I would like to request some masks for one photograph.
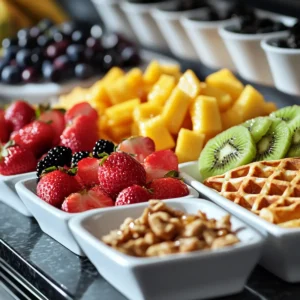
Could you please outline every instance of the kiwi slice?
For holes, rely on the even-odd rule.
[[[297,118],[288,124],[288,126],[291,132],[292,137],[291,138],[291,145],[289,150],[286,156],[289,157],[300,157],[300,118]]]
[[[291,143],[291,132],[289,128],[285,122],[278,119],[272,119],[272,124],[267,132],[256,145],[257,151],[255,161],[270,160],[275,160],[279,159],[284,158],[288,151],[290,147]]]
[[[199,170],[203,180],[211,176],[219,175],[239,166],[252,162],[256,154],[256,147],[249,130],[243,126],[234,126],[219,134],[207,142],[206,145],[202,151],[198,161],[199,166]]]
[[[278,110],[270,114],[271,117],[274,117],[282,120],[288,123],[300,116],[300,106],[296,105],[292,105],[294,106],[289,106]]]
[[[256,117],[258,118],[251,119],[247,121],[242,124],[241,125],[247,128],[250,132],[252,136],[255,143],[256,143],[266,134],[272,123],[272,121],[270,118],[266,117]]]

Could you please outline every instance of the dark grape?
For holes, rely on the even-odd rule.
[[[17,65],[21,67],[22,68],[30,66],[33,64],[31,58],[32,53],[31,50],[27,49],[20,49],[16,55],[16,59]]]
[[[61,32],[57,32],[53,34],[53,40],[58,43],[59,42],[63,41],[65,38],[66,40],[66,36]]]
[[[15,59],[16,55],[20,48],[16,46],[12,46],[8,48],[4,48],[3,54],[3,58],[10,61],[11,60]]]
[[[21,76],[22,76],[22,78],[23,82],[27,83],[32,82],[37,82],[39,77],[39,73],[37,69],[34,67],[28,67],[24,69]]]
[[[70,59],[74,62],[78,62],[83,60],[84,59],[84,55],[85,47],[83,45],[77,44],[70,44],[66,50],[66,52]]]
[[[103,28],[99,25],[94,25],[91,27],[90,34],[91,36],[96,39],[100,39],[103,35]]]
[[[87,37],[83,30],[75,30],[72,34],[72,41],[73,43],[84,44],[87,38]]]
[[[103,50],[100,40],[97,39],[93,37],[89,37],[86,41],[86,45],[87,47],[92,49],[96,51],[103,51]]]
[[[43,64],[43,70],[42,68],[44,78],[47,80],[54,82],[58,82],[61,81],[62,76],[61,71],[58,70],[54,68],[55,67],[51,64],[47,64],[44,66]]]
[[[5,67],[4,67],[1,74],[1,78],[4,83],[11,84],[17,84],[21,82],[21,71],[19,67],[15,66],[7,66]]]
[[[102,46],[105,50],[110,50],[115,49],[118,45],[120,41],[119,36],[117,34],[113,33],[108,33],[104,35],[101,40]]]
[[[32,48],[36,47],[37,43],[36,39],[30,38],[32,37],[29,37],[25,38],[19,39],[19,47],[24,48]]]
[[[29,37],[35,39],[37,39],[40,34],[41,34],[41,31],[39,27],[35,26],[36,27],[32,27],[29,31]]]
[[[71,37],[72,33],[77,29],[77,25],[73,22],[66,22],[61,25],[61,32],[65,35],[69,37]]]
[[[0,60],[0,76],[2,72],[2,71],[4,68],[5,67],[9,65],[9,60],[8,60],[4,58],[3,58],[1,59]]]
[[[22,28],[24,29],[20,29],[17,34],[17,36],[19,40],[24,39],[30,38],[29,37],[29,33],[30,29],[26,28]]]
[[[52,44],[47,47],[46,52],[46,56],[51,59],[53,59],[63,54],[68,46],[68,42],[66,41],[60,41],[62,42]]]
[[[116,52],[110,51],[110,52],[104,55],[103,60],[103,69],[106,71],[110,69],[111,67],[116,66],[121,66],[121,57]]]
[[[44,19],[40,21],[37,26],[39,27],[42,32],[46,31],[47,30],[52,26],[53,26],[53,22],[51,20],[47,19]]]
[[[86,79],[92,76],[93,74],[93,68],[89,65],[85,63],[80,63],[75,66],[75,76],[80,79]]]
[[[45,35],[40,35],[37,39],[37,45],[42,48],[49,46],[52,42],[53,44],[53,38],[49,36]]]
[[[140,63],[140,57],[138,51],[136,47],[127,47],[123,49],[121,53],[121,56],[124,66],[127,66],[136,65]]]
[[[71,62],[68,56],[66,55],[62,55],[58,57],[53,61],[53,64],[54,68],[63,71],[65,71],[72,66]]]
[[[6,38],[2,40],[2,47],[4,48],[8,48],[12,46],[17,46],[18,44],[18,40],[15,38]]]

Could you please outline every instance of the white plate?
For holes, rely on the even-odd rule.
[[[24,203],[27,208],[32,214],[39,224],[40,228],[47,234],[67,248],[74,253],[78,255],[84,256],[84,254],[78,244],[77,244],[68,228],[68,222],[70,218],[81,213],[68,213],[61,210],[51,205],[39,198],[36,194],[36,178],[25,179],[21,181],[16,184],[16,189],[18,194]],[[199,193],[189,186],[190,195],[182,198],[199,197]]]
[[[231,247],[215,250],[205,250],[182,254],[175,254],[163,257],[139,258],[126,255],[106,245],[100,240],[102,236],[119,227],[126,217],[138,218],[148,203],[121,207],[115,209],[99,210],[84,213],[71,219],[69,226],[76,239],[89,259],[95,266],[101,275],[129,299],[140,300],[179,300],[204,299],[236,293],[242,290],[249,275],[259,258],[263,242],[262,236],[236,218],[232,217],[232,225],[234,230],[245,227],[237,234],[241,242]],[[211,218],[220,218],[228,213],[209,201],[194,198],[186,199],[168,199],[167,204],[174,208],[190,213],[195,213],[199,210],[204,211]]]
[[[181,163],[180,168],[181,175],[186,183],[198,190],[201,195],[205,196],[231,213],[235,215],[254,227],[268,237],[263,249],[263,252],[260,264],[274,274],[286,281],[291,282],[300,282],[300,254],[299,250],[300,238],[300,229],[286,229],[266,221],[253,213],[225,198],[214,190],[202,184],[197,162]]]
[[[21,174],[8,176],[0,175],[0,201],[8,205],[22,214],[29,217],[32,216],[32,215],[21,200],[18,195],[15,188],[15,184],[19,181],[25,179],[31,178],[35,176],[35,172],[29,172],[31,173],[27,173]]]
[[[20,99],[24,99],[30,103],[35,104],[52,101],[54,102],[59,95],[64,94],[70,92],[73,88],[77,86],[84,87],[89,87],[95,82],[99,80],[103,76],[99,75],[99,76],[91,78],[87,80],[82,81],[76,80],[69,81],[64,84],[50,83],[43,83],[16,85],[8,85],[0,83],[0,102],[9,102],[13,100]],[[151,60],[156,60],[164,64],[179,64],[178,62],[171,58],[148,51],[142,50],[140,53],[142,61],[139,67],[143,69],[149,64]]]

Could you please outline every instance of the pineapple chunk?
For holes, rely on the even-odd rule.
[[[201,86],[201,90],[200,94],[203,95],[207,96],[214,97],[218,100],[217,101],[219,108],[220,112],[226,111],[227,110],[232,106],[233,102],[233,100],[230,94],[218,88],[211,86],[207,84],[202,84]]]
[[[216,98],[212,97],[204,96],[198,96],[193,103],[190,108],[190,112],[192,120],[193,126],[193,130],[200,133],[209,134],[213,134],[218,133],[222,131],[222,126],[220,114]]]
[[[278,109],[275,103],[273,102],[265,102],[264,107],[265,115],[268,115],[273,112],[277,110]]]
[[[179,132],[175,152],[178,158],[179,162],[180,163],[197,160],[199,157],[203,147],[204,143],[205,135],[197,132],[182,128]]]
[[[148,101],[153,103],[156,105],[160,106],[164,106],[165,102],[166,102],[175,86],[175,79],[173,76],[167,75],[161,75],[159,79],[153,87],[148,95]]]
[[[102,115],[102,116],[98,118],[98,127],[100,131],[107,131],[109,129],[109,125],[108,123],[109,119],[108,118],[106,115]]]
[[[141,121],[139,123],[139,131],[142,136],[150,137],[154,140],[156,148],[156,150],[162,150],[171,149],[175,146],[175,142],[172,136],[168,130],[162,116],[158,116],[149,120]]]
[[[156,83],[161,75],[162,73],[161,67],[159,63],[155,60],[154,59],[148,66],[144,72],[143,78],[145,83],[148,84],[152,85]]]
[[[113,83],[118,79],[124,76],[125,74],[123,70],[117,67],[112,67],[102,79],[101,82],[106,85],[106,84],[110,84]]]
[[[126,75],[126,80],[128,84],[128,86],[135,89],[139,89],[142,85],[143,83],[143,75],[142,71],[138,68],[132,68]]]
[[[193,99],[199,94],[201,89],[201,85],[200,81],[192,70],[187,70],[182,76],[179,81],[178,86],[178,88],[182,90],[184,93],[188,95]]]
[[[133,118],[136,122],[140,120],[153,118],[154,117],[160,114],[162,110],[162,107],[158,106],[153,103],[149,102],[145,103],[143,103],[136,107],[133,112]]]
[[[93,103],[96,105],[100,103],[104,104],[107,107],[111,105],[111,102],[109,97],[106,91],[104,84],[100,81],[97,81],[90,89],[90,91],[87,97],[88,101],[92,104]]]
[[[169,131],[173,134],[177,134],[179,131],[181,127],[187,113],[192,100],[190,96],[184,92],[178,87],[176,87],[167,101],[163,109],[162,115],[165,122]]]
[[[247,85],[238,99],[233,106],[234,110],[237,111],[241,112],[243,121],[263,115],[265,112],[265,106],[264,97],[254,88],[250,85]]]
[[[221,117],[223,130],[225,130],[231,127],[242,123],[243,122],[243,118],[241,112],[242,111],[238,111],[234,108],[230,108],[230,109],[226,111],[221,113]]]
[[[181,75],[180,66],[179,64],[163,64],[162,66],[161,64],[161,69],[163,74],[170,75],[176,78],[177,78]]]
[[[140,104],[140,99],[136,98],[136,99],[129,100],[122,103],[118,104],[115,105],[106,109],[105,113],[108,118],[110,121],[110,125],[113,126],[121,124],[131,123],[133,120],[133,112],[134,108]]]
[[[129,137],[131,134],[131,123],[129,126],[125,126],[121,125],[110,127],[109,132],[109,134],[112,138],[114,142],[119,143],[125,138]]]
[[[234,76],[232,72],[227,69],[223,69],[210,75],[206,77],[206,83],[210,86],[212,86],[220,89],[230,94],[233,100],[236,100],[242,92],[244,87],[242,83]]]
[[[140,135],[139,129],[139,125],[138,122],[133,122],[131,126],[131,136],[136,136]]]
[[[191,119],[191,115],[188,113],[187,113],[185,118],[182,124],[182,128],[183,128],[191,130],[193,129],[193,124]]]

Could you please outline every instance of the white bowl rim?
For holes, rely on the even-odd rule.
[[[11,175],[4,175],[0,174],[0,181],[5,181],[3,182],[15,179],[19,177],[29,176],[30,178],[27,178],[27,180],[31,178],[32,179],[32,178],[36,173],[36,171],[31,171],[33,172],[28,172],[19,174]]]
[[[100,4],[104,4],[110,6],[114,6],[119,4],[125,0],[91,0],[94,4],[98,5]]]
[[[187,15],[181,17],[181,22],[185,28],[193,29],[196,28],[210,28],[215,29],[221,27],[219,26],[233,25],[237,20],[236,18],[232,18],[224,20],[212,21],[204,21],[191,19],[194,17]]]
[[[240,209],[245,213],[250,216],[249,214],[251,214],[251,218],[256,220],[255,221],[257,225],[258,224],[261,228],[266,230],[266,231],[278,236],[285,236],[289,235],[298,234],[300,233],[300,227],[298,228],[285,228],[267,221],[243,207],[222,196],[217,192],[215,192],[217,196],[222,198],[222,200],[225,200],[236,208]],[[179,172],[181,173],[183,178],[188,178],[201,184],[206,188],[210,189],[210,190],[214,191],[214,190],[207,187],[204,184],[193,177],[182,171]],[[192,166],[199,163],[197,162],[199,161],[193,161],[191,162],[183,163],[179,164],[179,169],[186,167]],[[237,218],[239,218],[243,220],[241,215],[240,214],[236,214]],[[214,202],[216,205],[220,205],[212,200],[210,201]],[[200,195],[201,191],[197,190]],[[229,214],[233,215],[235,214],[231,213]],[[210,197],[207,198],[211,199]],[[226,208],[223,209],[227,210]]]
[[[208,8],[204,7],[200,7],[202,8],[196,8],[188,10],[180,11],[170,11],[164,10],[160,8],[155,8],[152,10],[152,14],[154,18],[159,20],[161,19],[176,20],[180,20],[181,17],[190,15],[191,13],[201,11]]]
[[[167,4],[173,3],[173,0],[165,0],[162,2],[158,0],[156,1],[158,2],[144,3],[132,3],[128,1],[125,0],[120,3],[121,8],[125,11],[131,13],[141,13],[146,12],[144,13],[149,13],[149,10],[151,10],[155,8],[163,6]]]
[[[261,42],[261,47],[267,52],[271,52],[286,55],[300,55],[300,47],[299,49],[287,48],[282,48],[270,45],[269,42],[274,39],[275,39],[273,36],[272,38],[264,39]]]
[[[248,247],[252,247],[258,244],[262,244],[264,241],[264,236],[251,226],[247,224],[242,220],[231,214],[230,215],[243,223],[245,228],[249,229],[254,233],[254,237],[250,240],[240,242],[232,246],[213,250],[209,249],[196,251],[187,253],[178,253],[161,257],[135,257],[127,255],[107,245],[99,239],[98,239],[81,225],[85,220],[98,214],[100,215],[106,212],[100,209],[97,209],[78,214],[69,220],[68,224],[74,236],[78,235],[99,251],[99,253],[103,253],[107,256],[123,265],[131,266],[152,265],[167,262],[172,262],[178,260],[190,260],[196,257],[217,256],[221,253],[235,252],[242,248]],[[195,200],[199,200],[206,205],[215,206],[225,212],[225,209],[210,201],[199,198],[175,198],[162,201],[171,201],[183,204],[186,202],[190,202],[194,203]],[[147,207],[145,203],[135,204],[135,207],[143,206]],[[121,206],[114,209],[115,210],[125,208]],[[133,206],[126,206],[127,209]]]

